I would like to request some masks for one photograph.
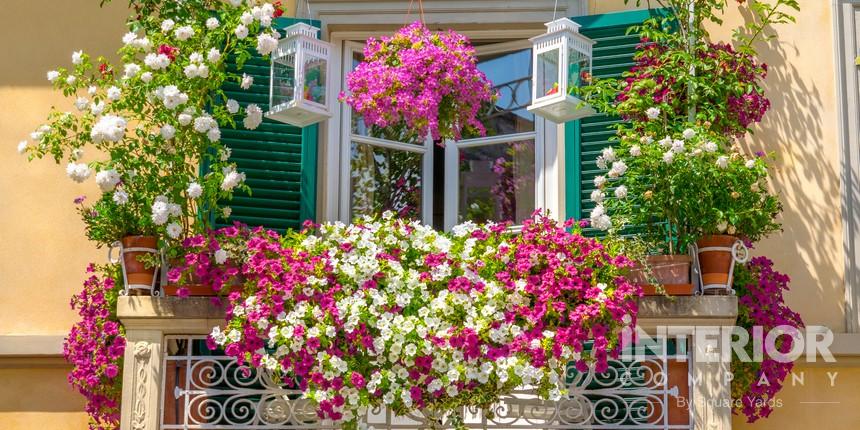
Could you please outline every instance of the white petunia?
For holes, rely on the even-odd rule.
[[[245,25],[241,24],[235,28],[234,33],[239,40],[245,39],[248,36],[249,32],[248,28]]]
[[[219,24],[220,24],[217,18],[213,17],[207,19],[205,23],[207,29],[212,30],[218,28]]]
[[[650,120],[656,119],[659,117],[661,112],[659,108],[653,107],[652,107],[646,110],[646,115]]]
[[[728,158],[724,156],[719,156],[716,162],[716,164],[719,168],[724,169],[728,167]]]
[[[52,70],[47,72],[47,80],[52,83],[53,83],[58,79],[60,75],[58,71]]]
[[[243,73],[242,79],[240,85],[241,88],[245,90],[249,89],[253,84],[254,81],[253,76]]]
[[[135,76],[141,71],[141,67],[138,65],[134,63],[129,63],[124,66],[124,76],[127,78],[131,78]]]
[[[671,150],[664,153],[662,158],[665,164],[670,164],[673,162],[675,153]]]
[[[196,182],[191,182],[186,189],[186,193],[188,197],[192,199],[196,199],[202,196],[203,190],[202,186]]]
[[[622,199],[626,198],[628,194],[628,190],[626,186],[622,185],[617,188],[616,189],[614,193],[617,198]]]
[[[97,172],[95,179],[97,184],[102,192],[108,192],[113,191],[120,181],[120,176],[116,170],[110,169],[108,170],[104,170]]]
[[[266,33],[263,33],[257,36],[257,44],[256,48],[258,53],[262,55],[266,55],[270,54],[273,50],[277,48],[278,44],[278,40],[270,34]]]
[[[688,128],[684,130],[682,134],[683,138],[687,140],[691,139],[696,136],[696,131],[690,128]]]
[[[226,261],[228,257],[228,253],[223,249],[219,249],[214,253],[214,257],[217,264],[224,264]]]
[[[174,27],[175,23],[172,19],[166,19],[162,21],[161,26],[161,30],[164,32],[169,32]]]
[[[24,140],[17,145],[17,151],[19,154],[23,154],[27,151],[28,147],[28,141]]]
[[[160,134],[163,139],[168,140],[172,139],[175,135],[176,131],[175,127],[169,124],[166,124],[162,126],[160,130]]]
[[[116,190],[113,195],[112,199],[115,203],[119,205],[123,205],[127,203],[128,201],[128,194],[123,190]]]
[[[631,156],[636,157],[637,157],[641,155],[641,148],[637,145],[635,145],[631,147],[629,151]]]
[[[123,117],[112,115],[104,115],[93,126],[90,135],[92,139],[96,144],[104,141],[117,142],[123,138],[125,134],[127,125],[127,121]]]
[[[235,114],[239,111],[240,107],[239,103],[235,100],[233,99],[229,99],[226,103],[226,107],[227,111],[231,114]]]
[[[111,101],[115,101],[119,99],[121,96],[121,91],[118,87],[114,86],[111,86],[111,87],[107,89],[106,94],[107,99]]]
[[[91,171],[87,164],[83,163],[78,164],[78,163],[71,162],[67,164],[66,171],[67,176],[77,183],[81,183],[88,179],[91,175]]]
[[[245,108],[246,116],[243,121],[243,124],[246,129],[252,130],[257,128],[262,122],[262,111],[260,107],[255,104],[250,104]]]
[[[212,48],[208,51],[207,56],[207,60],[212,63],[215,63],[219,61],[221,57],[221,54],[219,50],[215,48]]]
[[[167,225],[166,230],[168,236],[173,239],[178,239],[182,233],[182,229],[181,225],[175,222],[173,222]]]
[[[185,25],[187,26],[181,26],[177,28],[174,32],[174,36],[181,41],[185,41],[194,36],[195,32],[191,26]]]
[[[83,51],[78,50],[80,51],[74,51],[72,55],[72,62],[74,65],[78,65],[82,64],[83,60]]]

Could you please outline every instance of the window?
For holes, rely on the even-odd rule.
[[[340,154],[345,173],[341,175],[340,190],[341,219],[346,222],[358,216],[393,210],[401,217],[417,219],[435,227],[449,229],[462,221],[521,221],[529,216],[540,203],[538,186],[540,173],[538,156],[543,143],[543,122],[526,110],[531,94],[531,48],[526,39],[511,41],[494,41],[476,42],[480,68],[494,84],[499,96],[498,101],[484,110],[482,120],[487,130],[487,136],[464,136],[464,140],[437,145],[429,138],[424,141],[404,141],[397,130],[370,128],[346,106],[342,106]],[[362,43],[348,41],[344,44],[343,79],[361,60]]]

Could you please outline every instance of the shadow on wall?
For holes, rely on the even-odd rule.
[[[797,25],[779,26],[779,38],[766,42],[757,42],[760,59],[770,65],[765,85],[766,93],[772,104],[762,123],[754,127],[754,134],[743,143],[750,152],[762,150],[777,153],[773,175],[774,188],[780,193],[784,208],[781,220],[784,231],[774,235],[760,244],[755,253],[770,256],[776,263],[776,269],[788,274],[792,280],[787,302],[806,317],[807,324],[828,324],[835,331],[844,331],[842,264],[842,233],[841,229],[838,156],[839,146],[836,131],[835,100],[823,100],[822,86],[828,98],[833,98],[827,86],[833,81],[831,48],[825,45],[830,41],[807,42],[810,36]],[[823,44],[817,52],[805,52],[817,44]],[[743,20],[750,23],[752,16],[744,12]],[[825,132],[825,119],[829,129]],[[776,30],[769,28],[772,35]]]
[[[67,382],[66,377],[69,368],[64,366],[56,368],[32,369],[0,369],[0,378],[3,382],[0,392],[0,414],[7,412],[82,412],[84,408],[84,397],[75,392]]]
[[[113,0],[102,8],[99,7],[100,0],[54,0],[49,2],[29,1],[15,1],[13,5],[4,5],[0,21],[0,40],[5,41],[3,59],[0,63],[0,86],[49,86],[46,76],[46,72],[59,66],[70,68],[72,50],[83,50],[94,58],[104,56],[115,62],[117,49],[121,46],[121,37],[125,30],[125,20],[128,14],[128,0]]]

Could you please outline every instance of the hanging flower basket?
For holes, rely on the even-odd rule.
[[[491,83],[478,68],[474,49],[466,37],[452,31],[433,33],[418,21],[401,29],[391,37],[369,38],[364,51],[364,59],[347,77],[348,93],[340,96],[368,126],[402,128],[406,130],[406,141],[424,140],[428,134],[436,141],[447,139],[459,140],[464,133],[485,135],[485,129],[477,117],[482,107],[496,98]]]

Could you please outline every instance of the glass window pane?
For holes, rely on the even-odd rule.
[[[512,221],[518,223],[529,217],[535,208],[535,158],[534,139],[509,143],[466,148],[460,150],[459,177],[460,181],[458,222],[469,220],[476,222],[495,221]]]
[[[591,81],[588,58],[589,57],[573,48],[569,48],[568,83],[568,94],[572,94],[574,89],[580,87],[583,83],[583,81]]]
[[[292,102],[294,98],[295,86],[295,56],[291,54],[286,56],[274,59],[273,66],[272,98],[271,103],[272,107]]]
[[[422,171],[422,154],[372,146],[354,142],[351,146],[351,218],[366,215],[377,215],[389,210],[395,211],[401,218],[421,219]]]
[[[538,98],[555,94],[559,91],[560,59],[560,49],[553,49],[537,55],[537,94]]]
[[[304,99],[310,101],[323,105],[325,104],[326,88],[326,83],[327,79],[326,72],[326,60],[309,56],[305,58],[304,67]]]
[[[478,67],[494,85],[494,89],[498,92],[498,100],[494,105],[486,107],[481,115],[481,120],[487,131],[487,136],[494,136],[534,131],[535,116],[526,109],[531,101],[531,92],[532,60],[531,49],[524,49],[518,51],[480,56]],[[463,134],[465,139],[476,138],[480,135]]]

